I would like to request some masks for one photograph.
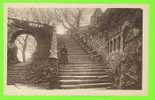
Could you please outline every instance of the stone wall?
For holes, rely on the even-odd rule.
[[[8,26],[8,44],[14,44],[15,41],[18,36],[22,34],[28,34],[33,35],[37,42],[37,47],[35,52],[32,56],[32,62],[20,67],[24,67],[26,69],[21,69],[21,71],[24,70],[25,72],[24,79],[24,83],[33,85],[38,86],[46,85],[48,88],[55,88],[58,86],[55,86],[57,81],[58,66],[58,62],[56,58],[55,57],[56,54],[51,51],[56,51],[57,48],[55,48],[56,45],[54,41],[56,41],[57,40],[52,41],[53,39],[53,33],[54,31],[53,27],[47,25],[43,25],[38,27],[34,26],[30,27],[29,26],[23,27],[21,29],[20,24],[15,23],[19,26],[18,27],[13,25],[15,24],[10,23]],[[11,60],[15,60],[16,57],[17,59],[17,48],[15,49],[13,49],[17,46],[14,46],[8,45],[8,54],[12,54],[12,57],[8,56],[8,72],[12,72],[12,71],[16,69],[13,66],[13,64],[18,63],[20,63],[16,61],[15,63],[10,62],[10,58]],[[8,76],[9,80],[11,80],[11,77],[17,77],[15,76]],[[27,25],[26,23],[24,26]],[[12,52],[9,51],[11,50]],[[56,39],[55,37],[54,39]],[[53,46],[54,44],[54,48]],[[9,74],[11,73],[7,73]],[[12,84],[14,84],[13,82]]]
[[[7,38],[8,42],[7,40],[8,44],[7,47],[9,52],[8,53],[9,55],[12,45],[16,46],[15,43],[16,38],[20,35],[24,34],[28,34],[33,36],[36,40],[37,42],[37,46],[36,50],[33,55],[32,58],[32,62],[34,61],[47,59],[49,56],[50,52],[49,52],[51,48],[51,43],[53,31],[53,27],[46,25],[45,25],[41,27],[33,26],[27,26],[28,24],[28,22],[25,22],[24,27],[22,25],[24,24],[20,25],[20,23],[16,23],[19,22],[20,22],[20,21],[16,19],[12,19],[14,20],[10,20],[8,24],[8,34],[7,36],[8,40]],[[17,58],[17,53],[16,55],[17,50],[13,52],[10,54],[14,54],[14,58]],[[17,22],[15,21],[17,20]]]

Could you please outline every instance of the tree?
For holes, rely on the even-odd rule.
[[[89,8],[19,8],[21,9],[15,8],[11,8],[7,11],[9,12],[9,17],[15,17],[19,19],[30,21],[33,21],[42,23],[50,25],[57,24],[55,25],[60,24],[62,24],[65,29],[77,29],[82,25],[80,24],[86,20],[88,20],[87,16],[84,15],[89,15],[93,10]]]
[[[25,62],[26,62],[26,51],[27,45],[27,41],[29,37],[29,35],[27,33],[26,35],[20,36],[15,40],[17,41],[16,44],[20,45],[19,48],[20,51],[22,55],[22,61]]]
[[[47,8],[29,8],[28,10],[29,16],[30,16],[32,21],[34,21],[46,24],[50,25],[56,23],[56,22],[53,9]]]
[[[31,57],[34,52],[36,48],[37,44],[33,36],[32,36],[28,34],[22,34],[24,35],[20,35],[17,37],[15,42],[17,46],[19,51],[18,52],[18,57],[20,61],[24,62],[28,61],[30,57]]]
[[[81,22],[85,20],[84,18],[84,14],[85,14],[90,11],[90,9],[82,8],[63,8],[65,9],[59,8],[60,9],[56,8],[54,9],[55,13],[55,17],[59,23],[61,23],[64,27],[65,28],[69,30],[72,29],[79,29],[81,25]]]
[[[53,9],[47,8],[19,8],[21,9],[15,8],[10,8],[9,7],[8,12],[9,17],[11,17],[19,19],[28,21],[32,21],[41,23],[50,25],[51,24],[55,23],[56,19],[55,21],[54,11]]]

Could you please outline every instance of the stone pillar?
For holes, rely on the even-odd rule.
[[[123,52],[124,45],[123,41],[124,43],[123,36],[123,31],[120,36],[120,52]]]
[[[57,38],[55,28],[51,34],[52,39],[51,40],[51,45],[49,58],[53,58],[57,59],[58,58],[57,51],[58,53],[57,48]]]
[[[125,21],[123,25],[121,27],[121,33],[120,38],[121,36],[120,45],[120,50],[123,54],[124,44],[124,39],[123,34],[126,34],[124,32],[126,27],[129,26],[130,26],[130,25],[129,21]]]
[[[114,51],[114,39],[110,40],[112,41],[112,54]]]
[[[50,53],[49,58],[50,68],[49,66],[50,69],[51,77],[49,81],[50,81],[49,88],[52,88],[50,89],[54,88],[58,88],[59,87],[58,84],[59,86],[57,77],[58,73],[58,58],[57,51],[58,53],[57,48],[57,39],[56,32],[55,28],[54,28],[51,33],[51,42]]]
[[[108,44],[108,54],[112,53],[111,52],[110,49],[111,51],[111,43],[109,39]]]

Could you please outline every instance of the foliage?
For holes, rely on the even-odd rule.
[[[48,86],[49,89],[50,85],[53,85],[56,80],[55,81],[57,74],[57,67],[58,67],[57,63],[58,65],[57,61],[48,59],[48,60],[45,61],[32,63],[27,69],[27,73],[28,72],[26,77],[27,81],[28,84],[37,85],[44,84],[48,84],[49,88]]]
[[[136,26],[141,27],[142,23],[142,10],[138,8],[128,9],[130,8],[118,8],[112,9],[114,8],[110,8],[108,9],[103,13],[102,18],[102,22],[100,26],[100,29],[103,31],[108,30],[106,31],[111,31],[111,29],[117,29],[119,25],[120,27],[124,22],[125,21],[127,20],[130,21],[135,24],[139,24]]]

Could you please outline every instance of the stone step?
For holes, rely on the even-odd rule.
[[[68,51],[73,51],[71,50],[75,51],[79,51],[82,52],[83,51],[80,47],[76,48],[78,47],[72,47],[74,46],[70,47],[66,47]]]
[[[11,66],[21,67],[25,67],[31,63],[26,62],[28,63],[18,63]]]
[[[73,79],[75,80],[59,80],[59,83],[64,85],[65,84],[69,84],[67,85],[72,84],[82,84],[95,83],[102,83],[111,82],[109,80],[103,79],[90,79],[92,80],[88,79],[81,79],[83,80],[75,79],[77,80]]]
[[[76,42],[74,41],[69,42],[71,43],[65,42],[66,43],[65,46],[67,47],[71,47],[80,48],[82,47],[78,44],[73,42]]]
[[[7,72],[7,75],[25,75],[26,73],[27,72],[23,73],[13,72]]]
[[[12,80],[7,80],[7,84],[9,85],[13,85],[17,83],[19,83],[24,84],[28,82],[24,80],[14,80],[16,81]]]
[[[20,72],[22,73],[16,72],[7,72],[7,75],[24,75],[28,73],[26,72],[22,72],[24,73]]]
[[[8,70],[25,70],[26,68],[14,67],[12,68],[8,68]]]
[[[96,70],[100,69],[103,70],[101,69],[109,70],[111,69],[103,66],[97,66],[93,65],[87,66],[80,65],[76,65],[74,66],[61,66],[58,68],[63,69],[64,69],[68,70],[66,69],[71,70],[69,69],[73,70],[73,69],[77,70],[81,70],[84,69],[82,70],[86,69],[87,70],[88,69],[89,70],[93,69],[91,70],[95,70],[96,68]]]
[[[75,46],[80,47],[79,43],[77,43],[74,41],[65,41],[67,47],[68,46],[75,45]]]
[[[19,70],[15,69],[17,70],[14,69],[12,70],[7,70],[7,72],[11,73],[9,72],[16,73],[17,71],[17,73],[21,72],[19,73],[24,72],[28,72],[25,70]]]
[[[111,70],[112,69],[108,69],[101,67],[95,67],[97,68],[93,67],[73,67],[75,68],[67,67],[63,67],[65,68],[60,68],[59,71],[107,71],[107,72]]]
[[[17,66],[14,66],[6,68],[11,70],[12,69],[26,69],[26,67],[20,66],[21,67]]]
[[[96,63],[91,64],[93,63],[82,63],[80,64],[67,64],[62,66],[66,67],[70,67],[83,66],[84,67],[85,65],[85,67],[98,66],[103,67],[104,65]],[[104,68],[105,68],[105,67],[104,66]]]
[[[82,53],[86,55],[85,51],[78,49],[68,49],[68,53]]]
[[[27,81],[25,78],[10,78],[6,80],[8,81],[6,82],[11,83],[9,82],[13,83],[18,83],[19,82],[23,83]]]
[[[69,52],[68,51],[68,55],[85,55],[85,52],[73,52],[75,51],[71,52],[73,51]]]
[[[89,55],[85,54],[79,54],[73,55],[75,54],[71,55],[68,55],[68,57],[72,57],[73,59],[76,58],[89,58],[90,61]]]
[[[19,77],[25,77],[26,74],[8,74],[7,77],[16,77],[14,78]]]
[[[81,47],[81,46],[74,44],[67,44],[66,47],[68,50],[71,49],[78,49],[83,50]]]
[[[9,80],[10,79],[25,79],[25,76],[21,76],[17,75],[19,76],[7,76]]]
[[[80,75],[78,76],[82,75],[80,76],[85,75],[89,75],[87,76],[92,75],[106,75],[108,73],[104,72],[61,72],[58,74],[63,75],[74,75],[75,76]]]
[[[72,67],[74,68],[69,67],[59,68],[59,71],[107,71],[107,72],[111,70],[111,69],[106,68],[108,69],[101,67],[95,67],[97,68],[93,67],[83,67],[79,66],[81,67]]]
[[[7,77],[25,77],[27,75],[25,74],[8,74]]]
[[[21,74],[15,73],[8,73],[7,76],[20,76],[18,75],[22,76],[20,75],[26,75],[26,73],[19,73]]]
[[[66,85],[65,84],[63,85],[64,84],[60,85],[60,88],[66,89],[70,89],[75,88],[73,89],[78,88],[90,88],[103,87],[101,88],[105,87],[105,88],[110,86],[112,83],[108,82],[106,83],[94,83],[80,84]]]
[[[80,64],[87,63],[94,64],[94,63],[88,60],[79,60],[81,59],[77,60],[76,59],[74,60],[75,59],[71,60],[67,63],[74,64]]]
[[[89,57],[88,55],[68,55],[68,59],[69,61],[74,60],[79,60],[77,61],[86,60],[92,62]]]
[[[79,69],[73,68],[66,68],[68,69],[64,68],[62,68],[58,71],[63,72],[90,72],[88,71],[95,72],[99,72],[99,71],[103,72],[108,70],[102,68],[101,70],[101,68],[95,69],[97,68],[83,68],[85,69],[81,68],[77,68]]]
[[[88,59],[90,58],[81,58],[77,57],[77,58],[68,57],[69,62],[72,63],[72,60],[74,64],[77,60],[77,62],[81,61],[82,64],[82,62],[85,63],[91,63],[89,64],[95,63],[90,60]]]
[[[107,75],[95,75],[91,76],[85,75],[80,76],[76,75],[78,76],[74,75],[76,76],[66,75],[64,76],[58,76],[59,79],[63,79],[68,80],[75,79],[73,80],[78,79],[109,79],[109,76]]]
[[[8,83],[10,82],[13,83],[22,82],[24,82],[28,81],[24,78],[9,78],[11,79],[7,79]]]

